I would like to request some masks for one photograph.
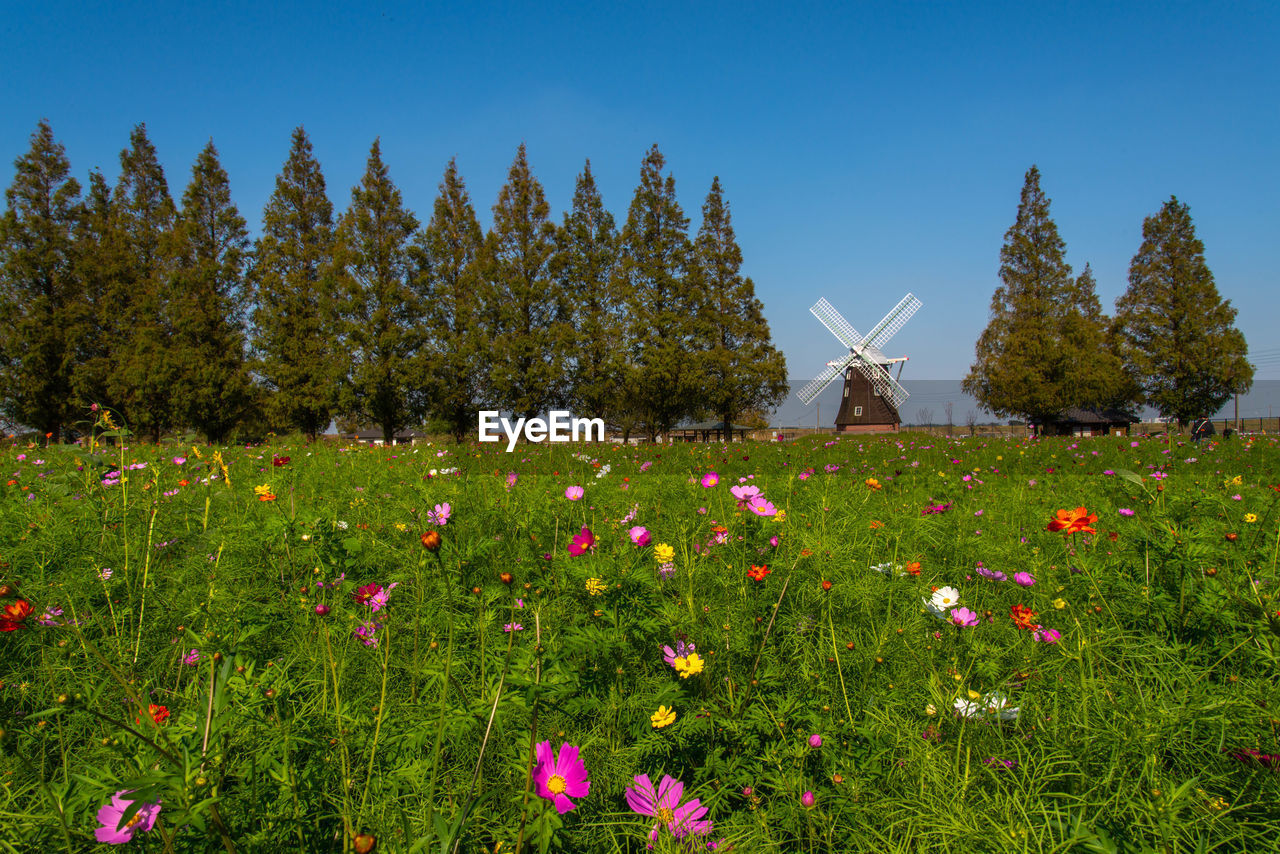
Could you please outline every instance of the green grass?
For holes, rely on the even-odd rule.
[[[0,850],[95,850],[96,811],[119,789],[162,804],[159,823],[129,844],[150,851],[348,851],[375,836],[379,851],[598,851],[644,851],[652,821],[630,812],[623,793],[636,774],[677,776],[715,824],[709,839],[740,851],[1265,851],[1280,837],[1280,771],[1243,753],[1279,754],[1277,512],[1280,448],[1271,436],[1194,446],[1164,439],[951,440],[909,435],[759,444],[660,446],[428,446],[357,450],[282,441],[271,446],[221,449],[230,484],[206,447],[11,448],[0,452],[0,574],[35,611],[0,640]],[[592,789],[562,816],[527,785],[533,742],[579,745]],[[963,629],[928,615],[921,601],[947,585],[983,620]],[[1098,515],[1096,536],[1047,532],[1055,511],[1081,506]],[[1018,718],[961,717],[954,703],[1001,692]],[[694,641],[706,668],[686,679],[663,661],[662,646]],[[744,477],[786,515],[761,519],[729,494]],[[1038,642],[1009,619],[1012,605],[1028,606],[1059,642]],[[392,585],[387,608],[374,614],[352,594],[367,584]],[[567,547],[584,525],[597,537],[594,551],[574,558]],[[664,579],[652,554],[658,542],[675,548],[674,574]],[[655,730],[649,719],[661,704],[676,710],[675,724]],[[446,526],[430,525],[426,513],[446,501],[454,511]],[[371,648],[353,630],[372,619],[381,624]],[[444,542],[434,554],[419,539],[434,527]],[[640,524],[653,542],[639,548],[626,535]],[[166,705],[170,719],[153,725],[148,705]],[[656,850],[685,850],[664,830]],[[576,503],[563,495],[571,484],[587,489]],[[1008,580],[981,578],[978,563]]]

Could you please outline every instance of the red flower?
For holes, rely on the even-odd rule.
[[[370,599],[382,591],[380,584],[372,583],[358,588],[352,595],[353,600],[358,604],[362,605],[367,604]]]
[[[273,456],[272,462],[273,466],[280,467],[287,465],[292,460],[287,456]]]
[[[1083,505],[1073,510],[1060,509],[1056,513],[1056,518],[1050,521],[1047,527],[1047,531],[1056,532],[1061,531],[1068,534],[1085,533],[1097,533],[1091,525],[1098,520],[1097,514],[1090,514]]]
[[[921,573],[921,563],[918,561],[913,561],[904,566],[905,570],[913,576],[919,576]]]
[[[155,704],[149,704],[148,711],[154,723],[158,725],[164,723],[170,716],[170,712],[167,706]],[[140,723],[140,718],[135,718],[135,723]]]
[[[1039,614],[1025,605],[1019,604],[1011,606],[1010,613],[1010,618],[1018,629],[1033,630],[1039,627],[1032,621]]]
[[[0,632],[10,632],[24,627],[23,623],[33,610],[29,603],[22,599],[18,599],[12,603],[5,605],[0,615]]]
[[[751,569],[747,572],[748,577],[756,581],[763,581],[767,575],[771,572],[766,565],[762,566],[758,566],[752,565]]]
[[[822,589],[825,591],[830,591],[832,587],[832,582],[829,580],[823,580],[821,583]]]

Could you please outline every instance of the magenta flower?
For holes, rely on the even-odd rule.
[[[1013,577],[1014,582],[1020,586],[1027,587],[1031,587],[1036,583],[1036,579],[1030,574],[1024,571],[1016,573]]]
[[[805,791],[802,795],[801,802],[804,807],[809,808],[813,807],[816,801],[815,794],[811,791]]]
[[[979,619],[978,614],[963,606],[953,609],[950,613],[950,618],[952,622],[958,626],[967,627],[973,627],[978,625]]]
[[[1131,509],[1127,508],[1121,508],[1117,511],[1120,515],[1128,517],[1135,515],[1135,511]]]
[[[380,589],[374,594],[368,598],[366,604],[370,607],[371,611],[376,612],[387,606],[388,599],[390,591],[400,583],[394,582],[384,589]]]
[[[428,512],[428,521],[433,525],[439,527],[446,526],[451,515],[452,509],[450,503],[436,504],[434,509]]]
[[[523,631],[523,626],[519,623],[508,623],[504,625],[504,632],[509,633],[513,631]]]
[[[101,806],[97,814],[97,820],[103,825],[94,831],[98,842],[113,844],[129,843],[132,839],[135,832],[151,832],[161,808],[160,802],[142,805],[126,822],[122,820],[125,813],[136,802],[125,797],[133,793],[129,790],[116,791],[109,803]]]
[[[1032,632],[1032,636],[1033,640],[1051,644],[1056,644],[1060,639],[1061,635],[1059,631],[1052,629],[1037,630]]]
[[[507,488],[514,486],[518,479],[518,476],[516,472],[509,472],[506,477],[506,484]]]
[[[701,485],[705,488],[712,488],[718,485],[719,481],[719,475],[713,471],[708,473],[701,478]]]
[[[687,643],[682,640],[676,642],[675,650],[668,646],[663,646],[664,660],[667,665],[674,667],[674,663],[677,658],[685,658],[691,653],[696,652],[696,646],[693,642]]]
[[[584,494],[584,487],[574,485],[567,488],[564,494],[567,499],[573,501],[580,500]]]
[[[762,496],[755,496],[748,501],[747,506],[750,510],[759,516],[766,517],[774,516],[777,512],[777,507]]]
[[[199,661],[201,656],[198,649],[192,649],[183,659],[183,663],[189,666],[195,666]]]
[[[651,535],[644,526],[634,526],[629,531],[629,537],[634,544],[641,547],[647,546],[651,541]]]
[[[821,735],[816,733],[810,735],[808,739],[808,745],[812,748],[819,748],[822,744],[822,739]]]
[[[579,759],[579,747],[564,743],[560,747],[558,757],[554,756],[549,741],[544,741],[536,747],[538,762],[533,777],[539,797],[552,801],[558,813],[562,815],[577,807],[569,798],[583,798],[589,794],[590,784],[585,766]]]
[[[711,831],[711,822],[703,819],[708,810],[695,798],[682,805],[683,783],[666,774],[656,790],[648,775],[643,774],[633,777],[635,786],[626,788],[624,795],[633,812],[658,819],[650,833],[651,842],[657,840],[659,827],[664,824],[676,839],[683,839],[689,835],[704,836]]]
[[[571,544],[567,547],[571,556],[581,556],[594,547],[595,543],[594,536],[587,526],[583,526],[580,533],[573,538]]]

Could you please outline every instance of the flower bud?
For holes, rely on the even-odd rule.
[[[421,534],[420,539],[424,548],[433,553],[438,551],[442,543],[442,538],[439,532],[434,529]]]

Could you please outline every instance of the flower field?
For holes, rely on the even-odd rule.
[[[1280,445],[1270,435],[1194,445],[1175,438],[984,440],[902,435],[722,445],[520,445],[512,455],[486,444],[367,448],[284,442],[252,447],[133,446],[9,447],[0,451],[0,850],[297,851],[932,851],[1275,851],[1280,829],[1280,603],[1276,600]]]

